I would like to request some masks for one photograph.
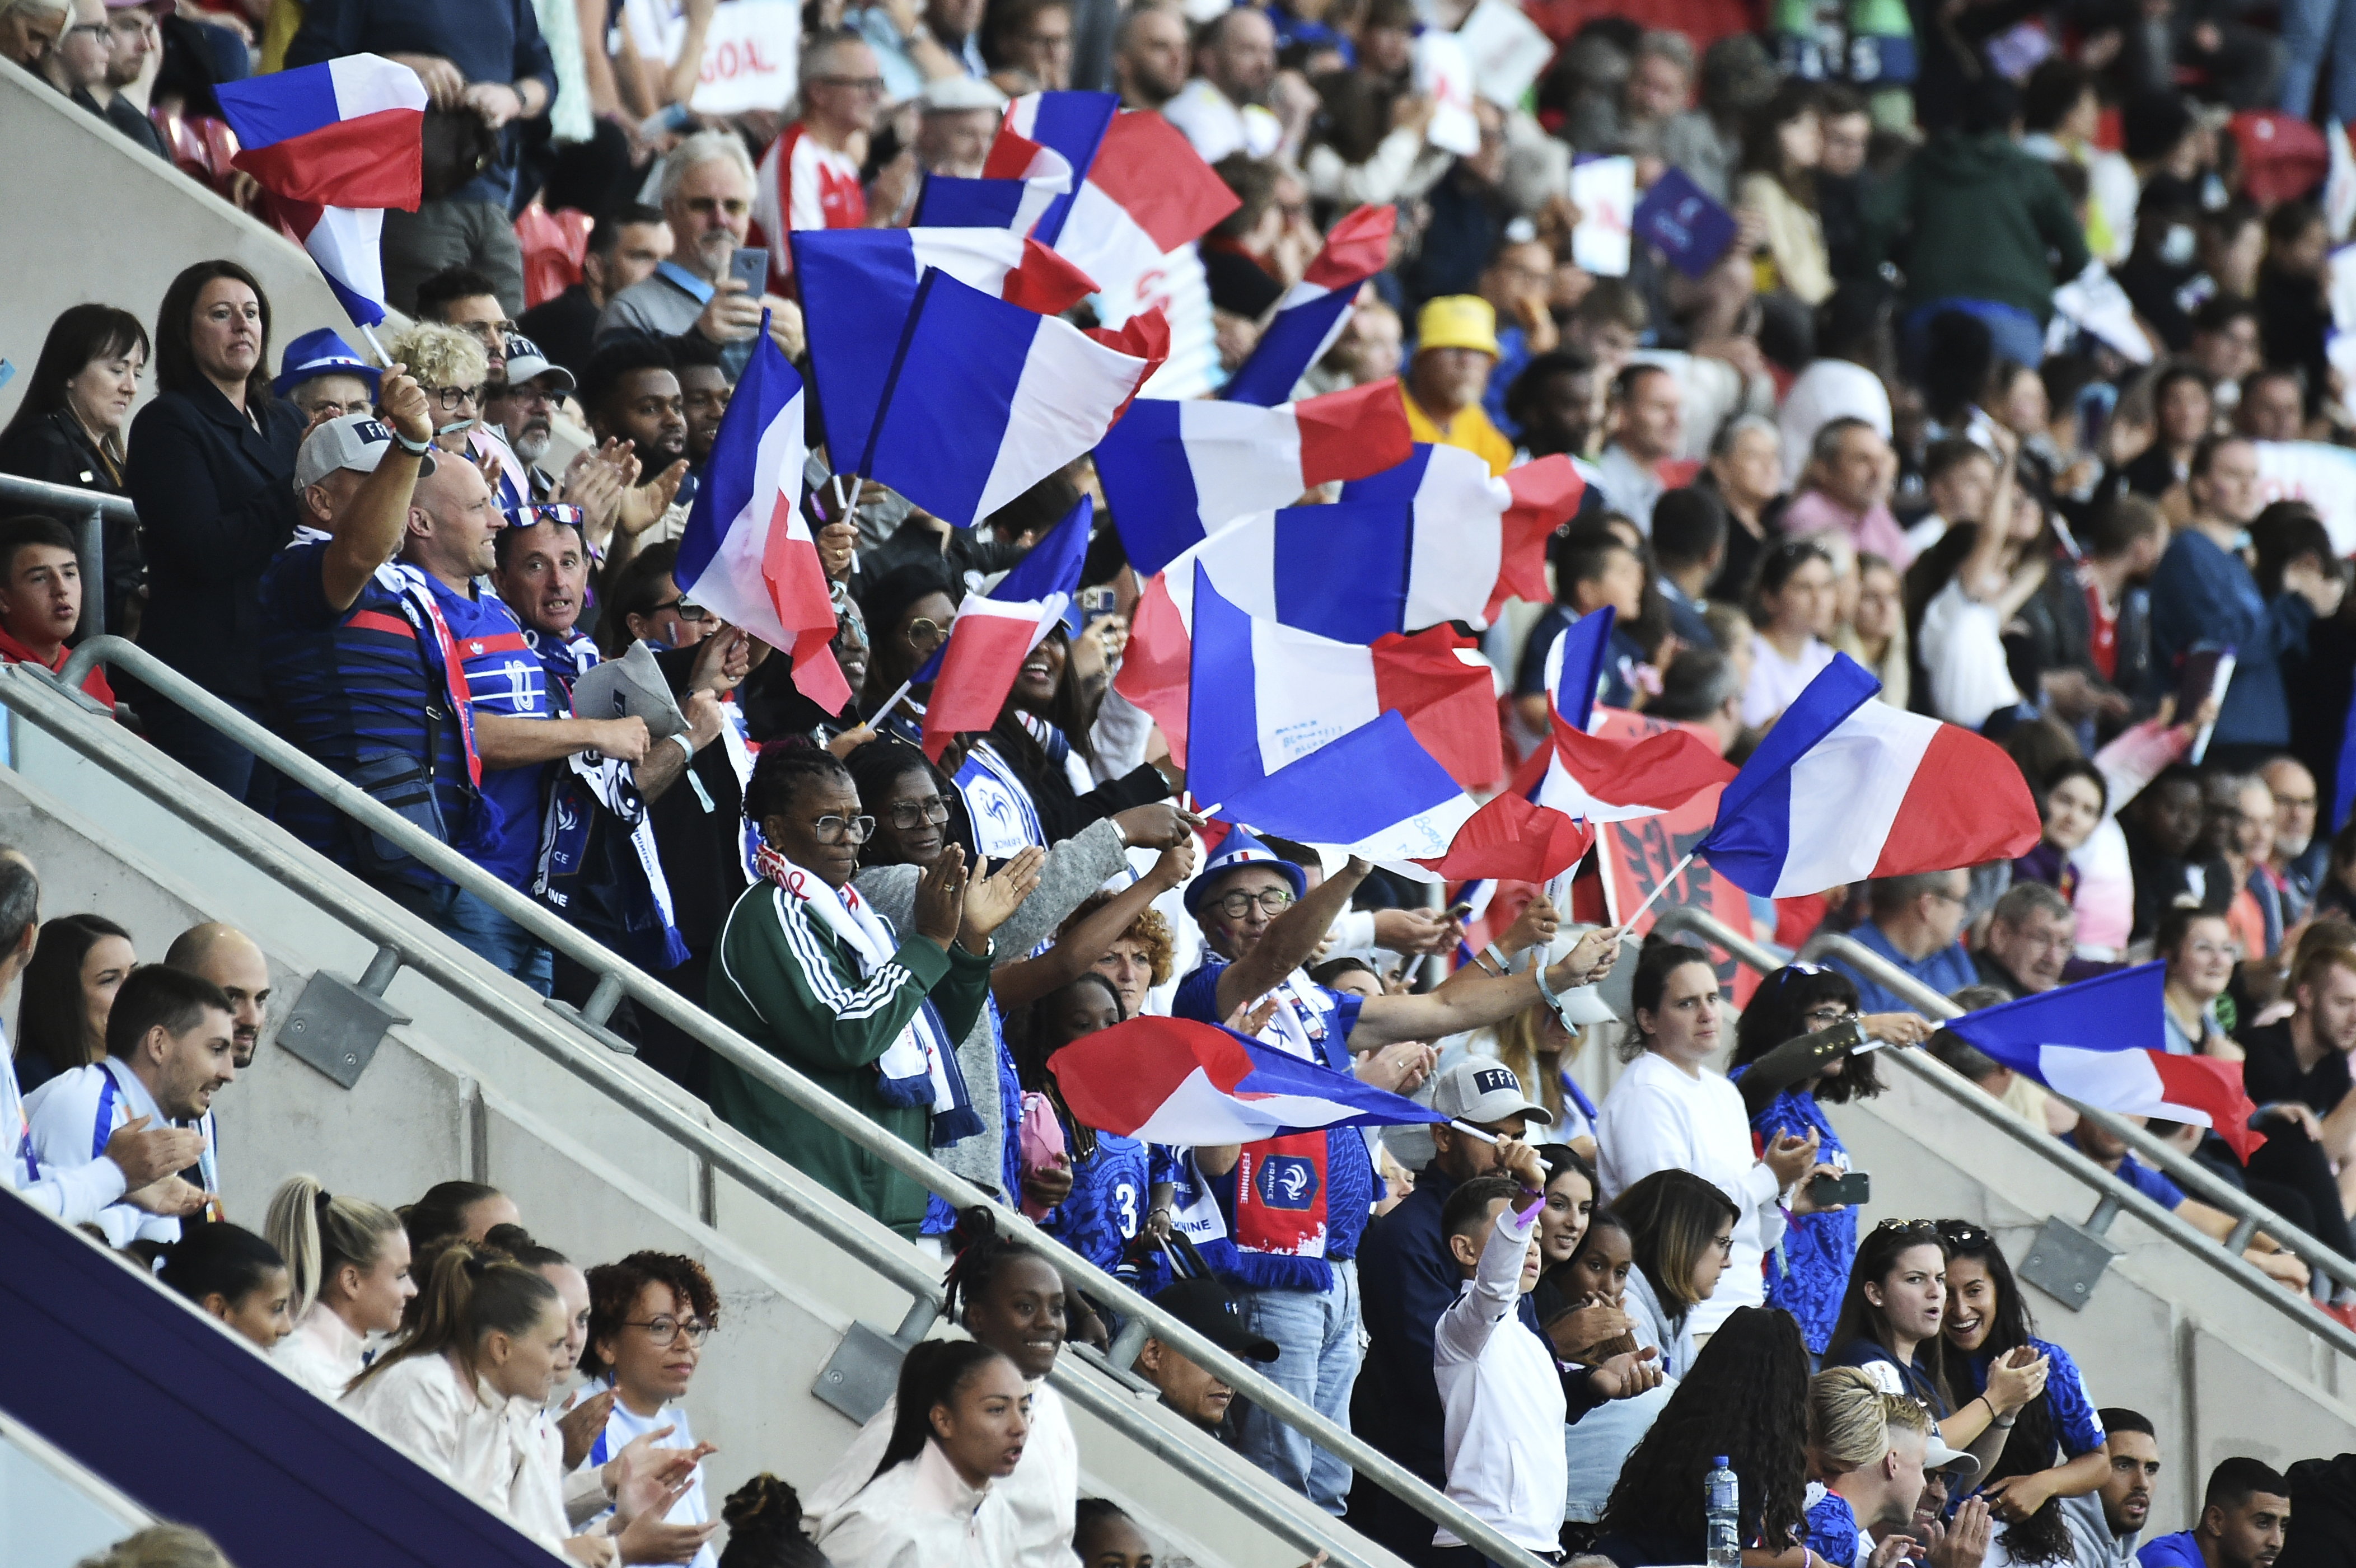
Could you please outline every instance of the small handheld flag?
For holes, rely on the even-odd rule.
[[[1394,204],[1361,207],[1336,223],[1300,282],[1282,297],[1251,352],[1222,392],[1228,400],[1267,406],[1287,401],[1302,375],[1322,358],[1342,334],[1361,285],[1387,264],[1398,209]]]

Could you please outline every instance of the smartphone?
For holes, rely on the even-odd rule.
[[[764,247],[740,247],[734,252],[730,268],[731,275],[745,283],[747,294],[756,298],[766,291],[766,283],[769,268],[769,251]]]
[[[1863,1205],[1870,1200],[1870,1179],[1868,1172],[1851,1171],[1842,1176],[1817,1176],[1809,1183],[1810,1200],[1822,1207]]]
[[[1460,901],[1449,907],[1446,917],[1451,922],[1462,922],[1472,914],[1473,906],[1468,901]]]
[[[1081,588],[1078,594],[1078,603],[1084,627],[1115,613],[1117,610],[1117,596],[1115,589],[1110,584]]]

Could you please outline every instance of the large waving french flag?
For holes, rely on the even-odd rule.
[[[1481,458],[1457,447],[1416,443],[1407,463],[1344,485],[1342,501],[1400,501],[1411,507],[1418,539],[1433,544],[1433,560],[1426,565],[1424,598],[1462,605],[1475,592],[1486,594],[1477,615],[1453,610],[1435,618],[1457,618],[1484,627],[1509,598],[1545,603],[1552,594],[1545,569],[1545,547],[1554,530],[1579,510],[1586,483],[1570,458],[1562,454],[1539,458],[1494,478]]]
[[[936,268],[971,288],[1040,315],[1056,315],[1095,293],[1095,282],[1044,245],[993,228],[917,228],[904,229],[809,229],[793,232],[791,242],[808,335],[809,355],[830,455],[839,465],[854,462],[865,453],[893,362],[877,346],[898,343],[905,330],[925,269]]]
[[[1139,1017],[1087,1036],[1055,1052],[1047,1061],[1060,1093],[1076,1119],[1101,1131],[1158,1144],[1215,1147],[1255,1142],[1290,1133],[1346,1126],[1445,1124],[1449,1118],[1412,1101],[1217,1026],[1173,1017]]]
[[[2163,1011],[2164,963],[2153,962],[1975,1011],[1946,1020],[1942,1027],[2006,1066],[2080,1104],[2125,1115],[2148,1116],[2213,1128],[2244,1161],[2266,1138],[2248,1125],[2255,1108],[2245,1093],[2241,1062],[2167,1052]]]
[[[1614,612],[1607,606],[1564,629],[1547,653],[1547,667],[1551,716],[1547,767],[1534,796],[1538,804],[1590,823],[1630,820],[1676,810],[1706,789],[1729,784],[1737,771],[1692,731],[1674,727],[1633,741],[1611,740],[1586,732],[1600,672],[1607,656]]]
[[[1279,836],[1335,846],[1371,859],[1394,862],[1440,856],[1477,807],[1459,773],[1490,783],[1502,769],[1489,671],[1464,659],[1443,631],[1392,643],[1384,659],[1369,645],[1338,642],[1250,615],[1223,597],[1197,565],[1193,681],[1186,752],[1189,788],[1200,798],[1220,802],[1222,816]]]
[[[825,574],[801,507],[806,451],[804,384],[768,335],[766,313],[749,363],[724,412],[679,548],[674,576],[680,591],[776,648],[791,654],[795,686],[829,713],[839,712],[851,696],[830,646],[837,621]]]
[[[970,526],[1099,443],[1167,353],[1169,336],[1159,310],[1133,319],[1118,333],[1083,330],[973,288],[937,268],[924,273],[891,367],[858,473],[889,485],[924,510],[959,526]]]
[[[1066,517],[987,593],[969,593],[960,603],[948,640],[916,673],[915,682],[930,682],[922,734],[924,751],[936,763],[957,733],[989,730],[997,720],[1025,658],[1058,624],[1070,627],[1070,605],[1078,589],[1089,538],[1094,503],[1085,495]]]
[[[1880,688],[1878,680],[1847,655],[1837,654],[1774,724],[1721,795],[1716,822],[1695,851],[1737,885],[1762,897],[1802,896],[1870,878],[1965,868],[2025,854],[2040,837],[2040,817],[2018,768],[2002,750],[1970,731],[1872,700]]]
[[[1290,506],[1317,484],[1360,479],[1409,461],[1414,443],[1396,380],[1388,379],[1271,408],[1201,400],[1144,400],[1097,447],[1095,464],[1130,565],[1141,577],[1149,576],[1226,525],[1248,515]]]
[[[1361,207],[1336,224],[1299,283],[1287,292],[1258,337],[1253,350],[1221,393],[1225,399],[1237,402],[1270,406],[1289,400],[1301,378],[1339,338],[1361,284],[1387,265],[1398,212],[1395,205]]]
[[[221,85],[217,93],[225,118],[242,147],[232,163],[252,175],[272,199],[273,214],[309,253],[355,324],[371,327],[387,315],[380,246],[384,208],[415,210],[422,200],[422,132],[428,94],[413,69],[374,54],[364,53]]]

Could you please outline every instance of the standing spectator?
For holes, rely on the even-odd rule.
[[[2129,853],[2134,889],[2134,933],[2136,940],[2151,935],[2179,901],[2192,896],[2190,857],[2201,839],[2205,809],[2199,773],[2180,761],[2166,767],[2121,811],[2119,821]]]
[[[272,383],[274,395],[293,404],[309,423],[371,411],[382,372],[361,358],[343,338],[329,328],[303,335],[288,344],[282,357],[281,373]]]
[[[1944,996],[1978,980],[1970,958],[1958,938],[1967,913],[1970,873],[1961,869],[1873,879],[1868,890],[1871,919],[1850,933],[1855,941]],[[1907,1003],[1867,976],[1853,974],[1836,956],[1826,962],[1856,981],[1860,1007],[1875,1013],[1905,1011]]]
[[[2285,566],[2281,592],[2269,603],[2239,553],[2241,537],[2257,513],[2258,454],[2247,439],[2227,436],[2204,439],[2193,452],[2188,483],[2193,507],[2192,525],[2179,531],[2162,557],[2152,582],[2152,641],[2160,669],[2172,669],[2194,650],[2231,646],[2237,661],[2222,698],[2206,761],[2223,767],[2254,766],[2286,749],[2289,740],[2289,708],[2282,675],[2282,656],[2303,650],[2313,620],[2337,611],[2346,588],[2335,569],[2302,558]]]
[[[1864,101],[1854,90],[1841,84],[1826,84],[1822,90],[1823,155],[1817,176],[1817,206],[1824,229],[1829,265],[1837,285],[1872,281],[1875,275],[1865,257],[1865,210],[1879,181],[1866,161],[1874,127]]]
[[[1551,250],[1540,241],[1509,241],[1501,247],[1481,276],[1479,293],[1494,310],[1499,352],[1482,399],[1483,410],[1508,435],[1519,435],[1505,407],[1510,388],[1535,357],[1557,350],[1560,336],[1549,307],[1556,262]]]
[[[2280,944],[2284,925],[2279,891],[2264,869],[2270,849],[2276,807],[2270,793],[2257,777],[2218,771],[2204,779],[2210,846],[2215,857],[2203,869],[2210,908],[2221,907],[2242,958],[2254,963],[2273,955]]]
[[[1005,95],[988,80],[957,77],[927,84],[919,99],[919,126],[915,147],[916,164],[925,174],[966,178],[980,177],[1006,103]],[[907,211],[912,211],[916,187],[909,186]],[[1058,16],[1069,15],[1060,5],[1050,8]]]
[[[150,351],[147,333],[132,313],[99,304],[68,307],[52,325],[16,411],[0,434],[0,472],[117,497],[126,493],[123,432]],[[102,527],[103,583],[107,630],[135,637],[145,571],[139,528],[133,522],[109,520]]]
[[[2003,632],[2044,583],[2052,561],[2037,545],[2044,528],[2044,514],[2028,493],[2016,470],[2017,443],[2007,432],[1993,498],[1985,519],[1950,528],[1908,573],[1910,632],[1927,679],[1930,712],[1943,720],[1976,731],[1991,716],[2017,709],[2024,699],[2007,665]]]
[[[686,425],[684,453],[693,475],[702,476],[734,389],[734,381],[717,347],[692,336],[672,341],[671,349],[681,394],[681,411]]]
[[[1708,585],[1708,598],[1740,605],[1747,603],[1768,539],[1767,511],[1783,493],[1785,470],[1780,456],[1780,440],[1776,425],[1762,416],[1743,415],[1730,422],[1713,438],[1709,459],[1695,484],[1714,490],[1727,509],[1730,524],[1725,559],[1717,578]]]
[[[1666,492],[1655,505],[1652,543],[1658,571],[1655,581],[1666,605],[1670,627],[1682,645],[1697,648],[1713,648],[1716,641],[1699,610],[1704,596],[1722,567],[1729,527],[1725,508],[1711,493],[1697,485]]]
[[[2244,379],[2234,411],[2234,428],[2255,442],[2285,442],[2303,439],[2306,419],[2303,379],[2296,367],[2274,366],[2258,368]]]
[[[2142,1546],[2136,1557],[2142,1568],[2271,1568],[2283,1551],[2292,1513],[2291,1488],[2282,1476],[2259,1460],[2239,1456],[2226,1458],[2212,1470],[2206,1483],[2200,1517],[2192,1529],[2157,1538]]]
[[[687,138],[664,159],[660,181],[662,208],[677,246],[672,256],[658,263],[649,277],[611,294],[597,322],[595,339],[600,349],[620,332],[666,338],[692,331],[721,346],[741,375],[759,325],[762,300],[748,294],[744,282],[730,275],[730,261],[754,222],[755,172],[741,140],[732,133],[706,132]],[[772,278],[779,276],[777,257],[787,255],[782,223],[772,247]],[[815,50],[804,61],[830,59],[830,51]]]
[[[1664,1375],[1679,1378],[1691,1372],[1702,1336],[1696,1331],[1695,1311],[1724,1284],[1734,1237],[1743,1216],[1732,1199],[1708,1179],[1693,1171],[1673,1168],[1655,1171],[1622,1192],[1609,1211],[1625,1230],[1630,1268],[1621,1300],[1628,1318],[1630,1340],[1635,1347],[1657,1350]]]
[[[2330,232],[2320,211],[2309,202],[2286,202],[2274,210],[2266,219],[2266,252],[2258,275],[2256,300],[2266,363],[2298,367],[2311,389],[2329,386],[2332,372],[2324,349],[2334,322],[2325,283],[2328,256],[2331,249]]]
[[[1746,725],[1761,730],[1779,715],[1832,660],[1833,651],[1826,640],[1837,612],[1836,580],[1830,557],[1820,546],[1803,539],[1786,539],[1767,549],[1760,558],[1751,593],[1751,617],[1756,628],[1749,646],[1751,673],[1744,690],[1742,716]]]
[[[783,290],[792,275],[791,231],[859,228],[871,217],[853,144],[867,133],[884,85],[876,51],[855,33],[824,34],[809,43],[800,60],[802,118],[786,128],[763,156],[749,215],[753,234],[769,249],[770,287]],[[680,248],[677,261],[656,271],[663,278],[683,269],[725,289],[727,255],[748,236],[744,217],[734,208],[727,167],[744,163],[742,144],[732,132],[713,132],[691,139],[670,155],[676,160],[690,145],[700,148],[674,189],[670,160],[666,160],[662,205]],[[751,336],[750,332],[714,332],[715,321],[698,327],[715,341]],[[978,19],[980,8],[962,0],[937,0],[969,16]],[[610,319],[600,322],[600,336],[614,327]],[[883,202],[888,218],[899,203]]]
[[[1187,22],[1175,5],[1141,4],[1130,6],[1122,18],[1116,36],[1113,64],[1114,80],[1125,109],[1157,111],[1174,98],[1186,85],[1188,64]]]
[[[125,485],[139,510],[147,554],[155,568],[141,627],[142,645],[156,657],[251,718],[261,719],[264,689],[260,645],[259,581],[300,519],[290,485],[305,421],[294,408],[272,396],[267,369],[271,309],[255,279],[235,261],[211,261],[185,269],[167,289],[158,313],[155,368],[158,395],[134,421]],[[131,691],[155,745],[229,795],[267,814],[276,793],[276,776],[234,742],[153,692]]]
[[[2052,888],[2073,907],[2081,890],[2081,874],[2071,858],[2084,846],[2108,816],[2108,781],[2097,767],[2079,757],[2057,764],[2036,787],[2042,827],[2040,844],[2013,862],[2014,887],[2032,882]]]
[[[1798,475],[1807,468],[1820,431],[1830,421],[1843,418],[1862,420],[1887,442],[1894,431],[1890,395],[1881,372],[1889,357],[1889,297],[1887,289],[1876,282],[1847,283],[1826,298],[1815,315],[1815,357],[1802,370],[1785,395],[1778,417],[1783,474]]]
[[[415,379],[434,411],[435,445],[441,452],[470,462],[486,449],[478,434],[489,384],[488,358],[479,341],[459,329],[429,323],[417,323],[392,338],[391,350]]]
[[[2057,55],[2040,62],[2023,86],[2023,150],[2053,164],[2072,163],[2085,167],[2090,187],[2084,228],[2088,248],[2096,258],[2113,266],[2125,260],[2129,248],[2138,195],[2136,174],[2123,155],[2097,146],[2103,107],[2093,73],[2074,60]]]
[[[507,380],[508,339],[518,328],[499,302],[495,282],[472,266],[458,264],[443,269],[421,282],[415,293],[417,318],[451,326],[474,337],[487,357],[486,380],[494,387]]]
[[[1647,362],[1628,365],[1612,378],[1611,438],[1597,464],[1597,474],[1612,508],[1633,519],[1641,530],[1649,532],[1653,507],[1664,492],[1689,481],[1697,465],[1677,460],[1683,439],[1683,395],[1676,377],[1662,365]]]
[[[884,101],[897,105],[916,97],[933,80],[985,78],[988,69],[978,44],[984,6],[977,0],[899,0],[894,4],[868,5],[860,11],[855,25],[873,53],[866,63],[877,67],[875,89]]]
[[[1742,153],[1745,123],[1776,91],[1778,80],[1773,63],[1755,36],[1734,34],[1713,41],[1703,53],[1698,69],[1698,106],[1672,117],[1662,133],[1662,155],[1666,162],[1681,170],[1715,200],[1727,203],[1732,192],[1736,168]]]
[[[1556,541],[1549,552],[1555,570],[1557,602],[1529,627],[1515,684],[1515,699],[1521,721],[1534,735],[1546,733],[1549,725],[1546,663],[1558,635],[1581,619],[1609,606],[1615,613],[1596,699],[1605,706],[1627,708],[1634,705],[1633,670],[1646,659],[1627,629],[1642,612],[1644,582],[1643,557],[1613,527],[1587,524]]]
[[[1203,27],[1192,53],[1194,74],[1173,97],[1159,106],[1164,116],[1183,133],[1205,163],[1215,164],[1239,150],[1258,160],[1273,156],[1283,138],[1283,127],[1268,104],[1278,67],[1276,32],[1264,13],[1247,5],[1221,12]]]
[[[1902,709],[1910,706],[1912,651],[1905,617],[1903,580],[1894,565],[1880,557],[1865,551],[1858,559],[1858,595],[1853,613],[1837,631],[1838,650],[1847,654],[1881,682],[1877,700]]]
[[[2090,661],[2095,673],[2114,688],[2140,699],[2152,680],[2151,603],[2148,585],[2170,541],[2170,529],[2157,506],[2140,496],[2118,496],[2097,512],[2092,529],[2083,538],[2087,556],[2080,571],[2088,605]]]
[[[459,173],[470,171],[477,148],[489,155],[478,172],[453,186],[447,170],[427,169],[429,196],[414,213],[391,208],[385,216],[382,242],[385,283],[391,304],[413,315],[420,284],[435,272],[457,264],[477,268],[490,279],[505,315],[511,315],[524,304],[521,251],[509,219],[525,123],[544,116],[557,89],[552,58],[529,0],[493,0],[455,9],[431,0],[308,0],[300,29],[286,50],[286,67],[306,66],[357,53],[375,52],[413,68],[425,83],[432,108],[452,117]]]
[[[62,1073],[104,1058],[106,1024],[116,992],[138,964],[128,932],[102,915],[84,913],[57,916],[41,926],[38,942],[25,969],[14,1043],[19,1083],[28,1092]]]
[[[1637,183],[1642,189],[1656,179],[1666,155],[1666,133],[1673,122],[1688,110],[1692,97],[1696,59],[1692,41],[1682,32],[1652,29],[1638,38],[1628,66],[1625,84],[1616,97],[1597,93],[1581,97],[1562,133],[1577,147],[1595,153],[1629,154],[1638,158]]]
[[[671,254],[674,239],[660,209],[633,203],[595,219],[582,261],[582,278],[558,295],[520,314],[519,327],[540,347],[548,359],[578,376],[584,372],[591,355],[600,314],[615,295],[649,277]]]
[[[667,343],[630,335],[606,343],[593,358],[580,383],[578,405],[594,438],[603,445],[615,444],[630,461],[629,471],[653,479],[626,493],[604,538],[589,530],[586,540],[607,571],[616,571],[641,549],[676,539],[683,529],[689,505],[674,498],[682,493],[688,475],[686,415],[674,355]]]
[[[1073,88],[1074,14],[1071,0],[1022,0],[1001,6],[989,20],[989,53],[1001,66],[1026,73],[1034,90],[1056,91]]]
[[[501,487],[505,506],[513,507],[552,500],[556,491],[558,480],[540,465],[553,441],[553,415],[575,389],[577,381],[569,370],[546,359],[537,343],[519,333],[508,337],[507,381],[486,389],[485,424],[502,439],[527,477],[521,494],[512,494],[512,475]]]
[[[2129,492],[2158,499],[2187,480],[2192,457],[2204,438],[2211,434],[2215,411],[2209,379],[2197,366],[2178,362],[2163,369],[2153,386],[2153,405],[2157,418],[2156,435],[2148,448],[2118,469],[2118,480]]]
[[[1418,315],[1416,350],[1400,389],[1411,434],[1419,441],[1458,447],[1482,458],[1494,475],[1502,476],[1513,462],[1514,443],[1492,424],[1483,408],[1483,396],[1501,353],[1494,306],[1479,296],[1458,295],[1429,300]]]
[[[1582,351],[1567,347],[1533,357],[1505,392],[1505,409],[1508,419],[1520,434],[1520,451],[1532,458],[1562,453],[1584,462],[1591,446],[1599,399],[1594,364]]]
[[[1838,530],[1858,551],[1876,554],[1901,571],[1913,560],[1914,551],[1890,510],[1889,502],[1897,473],[1897,460],[1889,440],[1866,419],[1842,415],[1819,425],[1810,445],[1808,464],[1801,473],[1799,492],[1785,511],[1780,527],[1788,536],[1800,537],[1828,530]]]
[[[2284,756],[2267,762],[2258,774],[2275,799],[2276,816],[2266,873],[2280,893],[2284,923],[2293,924],[2304,918],[2312,907],[2328,869],[2329,845],[2316,835],[2319,805],[2318,787],[2312,773],[2294,758]]]
[[[1733,197],[1737,205],[1757,215],[1763,227],[1763,250],[1772,262],[1780,290],[1811,311],[1835,292],[1821,221],[1815,206],[1815,178],[1824,153],[1818,89],[1797,80],[1786,82],[1771,100],[1754,112],[1745,131],[1740,177]]]

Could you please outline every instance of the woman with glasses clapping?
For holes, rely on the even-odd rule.
[[[605,1421],[580,1470],[604,1477],[633,1442],[645,1437],[649,1447],[687,1451],[697,1465],[686,1491],[665,1516],[673,1526],[707,1526],[712,1522],[700,1462],[714,1446],[695,1441],[683,1403],[706,1340],[721,1316],[718,1292],[703,1265],[686,1256],[642,1251],[586,1271],[590,1300],[588,1332],[580,1367],[593,1388],[611,1389],[613,1396]],[[691,1568],[716,1568],[718,1555],[706,1540],[690,1559]],[[578,1489],[568,1486],[568,1501]]]

